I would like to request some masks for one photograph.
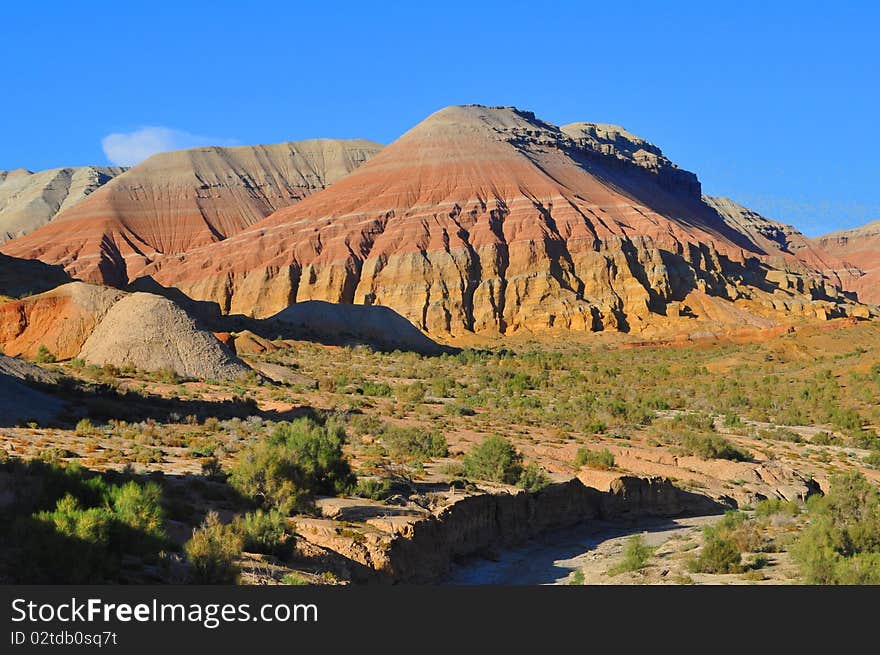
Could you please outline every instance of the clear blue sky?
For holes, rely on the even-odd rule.
[[[101,139],[147,126],[167,128],[175,142],[266,143],[315,137],[364,137],[387,143],[429,114],[448,104],[517,105],[557,124],[580,120],[618,123],[659,145],[674,161],[698,174],[707,193],[732,197],[812,234],[880,219],[880,49],[878,43],[879,8],[877,2],[478,2],[407,3],[260,2],[131,2],[107,3],[33,1],[0,6],[0,169],[107,163]]]

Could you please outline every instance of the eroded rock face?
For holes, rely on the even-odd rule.
[[[833,287],[849,290],[863,274],[855,265],[847,262],[831,249],[823,247],[814,240],[808,238],[792,226],[772,220],[727,198],[703,196],[703,201],[717,212],[720,218],[732,228],[748,236],[763,253],[763,260],[780,271],[797,275],[806,280],[808,285],[813,287],[805,290],[812,295],[833,295]]]
[[[76,357],[87,339],[109,310],[125,294],[116,289],[79,282],[70,282],[44,293],[0,305],[0,345],[6,354],[31,358],[36,356],[41,346],[45,346],[57,359],[62,360]]]
[[[540,492],[488,493],[462,497],[434,512],[417,516],[393,515],[383,518],[368,519],[360,536],[353,538],[332,521],[305,519],[297,521],[297,532],[311,542],[339,553],[361,567],[352,571],[358,576],[400,582],[424,582],[433,580],[445,573],[454,559],[516,544],[550,530],[572,526],[593,519],[612,519],[621,517],[676,516],[720,513],[728,507],[709,498],[677,489],[668,479],[624,477],[613,482],[609,492],[602,492],[584,485],[577,479],[551,485]]]
[[[819,248],[843,260],[849,265],[858,268],[861,274],[854,279],[845,281],[845,288],[858,294],[859,299],[866,303],[880,304],[880,220],[861,227],[828,234],[813,240]]]
[[[401,137],[359,169],[322,192],[276,213],[224,242],[159,260],[144,271],[163,285],[177,287],[193,298],[217,302],[223,311],[263,317],[306,300],[388,306],[430,335],[509,334],[521,331],[692,329],[696,319],[731,326],[760,326],[797,317],[840,316],[849,310],[833,289],[807,282],[781,285],[767,279],[766,253],[747,235],[732,227],[701,199],[696,177],[673,166],[656,147],[613,126],[577,124],[560,129],[517,109],[467,106],[442,109]]]
[[[59,213],[53,223],[4,247],[4,252],[20,257],[37,258],[50,264],[62,264],[72,276],[82,280],[120,286],[138,277],[143,267],[160,255],[172,255],[227,238],[277,210],[290,205],[336,181],[378,152],[382,146],[365,140],[319,139],[271,145],[232,147],[207,147],[158,154],[125,172],[76,205]]]
[[[49,223],[60,213],[72,207],[125,170],[120,167],[88,167],[60,168],[33,173],[24,169],[9,171],[0,171],[0,243],[25,235]]]

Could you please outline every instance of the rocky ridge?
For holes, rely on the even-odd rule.
[[[11,171],[0,171],[0,243],[25,235],[52,221],[59,214],[72,207],[125,170],[120,167],[104,167],[87,166],[81,167],[51,169],[34,173],[22,168]]]
[[[845,288],[856,293],[863,302],[880,304],[880,220],[857,228],[839,231],[821,236],[812,241],[823,250],[842,259],[850,266],[857,267],[861,274],[845,282]]]
[[[3,246],[8,254],[63,265],[71,275],[85,281],[123,286],[138,276],[145,265],[159,256],[176,254],[229,237],[283,207],[290,206],[347,174],[381,149],[380,145],[364,140],[315,139],[306,141],[257,146],[205,147],[157,154],[125,172],[73,207],[58,214],[52,224]]]

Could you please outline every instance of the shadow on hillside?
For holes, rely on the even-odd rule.
[[[18,298],[44,292],[73,280],[61,266],[47,264],[37,260],[23,259],[17,258],[0,253],[0,295]]]
[[[275,315],[264,319],[258,319],[239,314],[223,315],[217,302],[194,301],[178,289],[165,287],[149,277],[142,277],[132,283],[131,289],[161,295],[177,303],[197,319],[203,327],[214,332],[239,332],[248,330],[268,340],[283,339],[310,341],[326,345],[343,346],[364,345],[379,351],[410,351],[428,355],[457,352],[457,349],[441,345],[426,335],[400,314],[386,306],[336,303],[313,300],[294,303]]]
[[[28,385],[35,390],[45,393],[64,404],[69,409],[59,414],[58,420],[39,423],[46,426],[70,427],[83,417],[98,422],[106,422],[112,419],[136,422],[151,420],[161,423],[179,423],[192,416],[200,422],[212,417],[220,419],[243,418],[254,416],[273,421],[287,421],[305,417],[321,419],[322,415],[320,411],[308,406],[298,407],[285,412],[260,410],[255,401],[249,397],[218,401],[194,399],[170,398],[133,390],[121,391],[109,385],[95,384],[84,385],[69,378],[63,378],[56,384],[32,382]],[[13,427],[24,424],[19,420],[12,420],[0,415],[0,427]]]
[[[744,234],[733,229],[710,207],[703,202],[697,186],[693,189],[664,188],[657,176],[637,165],[620,160],[615,157],[578,148],[568,148],[565,153],[588,173],[644,206],[687,227],[697,228],[725,239],[754,255],[763,255],[767,254]],[[694,180],[695,185],[700,184]]]

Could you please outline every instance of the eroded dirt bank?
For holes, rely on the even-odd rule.
[[[550,531],[600,521],[623,518],[692,516],[722,513],[729,506],[706,496],[680,490],[665,478],[622,477],[612,482],[607,492],[588,487],[576,479],[552,485],[536,493],[511,490],[436,498],[434,506],[421,512],[389,508],[386,514],[369,518],[361,522],[345,521],[343,514],[334,519],[305,519],[297,522],[298,533],[311,543],[334,552],[348,560],[352,580],[416,583],[433,582],[447,574],[453,561],[468,556],[488,553],[519,544]]]

